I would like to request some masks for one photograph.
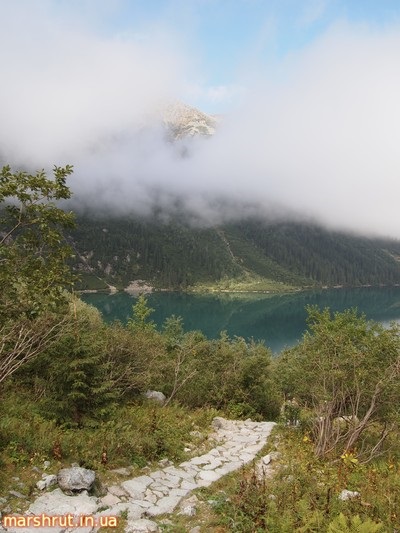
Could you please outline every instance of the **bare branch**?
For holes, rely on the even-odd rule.
[[[49,325],[48,321],[41,319],[34,322],[23,321],[19,321],[11,325],[3,325],[0,329],[0,384],[9,377],[23,365],[33,359],[52,345],[64,334],[67,326],[67,320],[64,318]]]

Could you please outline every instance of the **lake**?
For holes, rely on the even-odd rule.
[[[175,292],[156,292],[148,295],[148,303],[154,310],[152,318],[159,328],[166,318],[172,315],[183,317],[185,330],[201,330],[208,338],[217,338],[221,331],[225,331],[231,336],[239,336],[249,339],[263,340],[275,353],[279,353],[284,347],[294,345],[301,337],[306,328],[306,316],[305,305],[317,305],[321,308],[330,307],[333,312],[355,307],[369,318],[387,325],[393,321],[400,322],[400,287],[333,289],[317,291],[306,291],[279,295],[257,294],[190,294]],[[125,293],[108,294],[104,293],[93,293],[80,296],[84,301],[98,308],[106,321],[120,320],[126,322],[132,311],[136,298]]]

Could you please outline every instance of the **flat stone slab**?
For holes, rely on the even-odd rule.
[[[157,523],[147,519],[141,519],[128,522],[127,528],[125,529],[126,533],[148,533],[155,532],[159,531]]]
[[[152,517],[168,513],[172,513],[175,508],[183,497],[184,496],[169,496],[162,498],[158,501],[156,505],[147,509],[146,514],[151,517]]]

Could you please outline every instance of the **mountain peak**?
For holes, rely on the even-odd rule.
[[[212,136],[215,132],[218,120],[215,116],[209,115],[195,108],[180,102],[174,102],[165,106],[162,111],[162,120],[165,127],[169,130],[171,137],[175,140],[181,139],[185,137],[191,137],[199,135],[204,136]]]

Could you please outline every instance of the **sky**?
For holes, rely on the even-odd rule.
[[[155,202],[173,210],[178,201],[200,221],[214,223],[256,212],[273,217],[309,218],[333,228],[400,238],[398,203],[400,196],[400,2],[396,0],[0,0],[0,63],[3,67],[0,88],[0,162],[18,167],[51,169],[54,165],[73,164],[75,169],[70,185],[79,204],[107,212],[130,212],[149,213]],[[182,101],[207,113],[221,115],[220,125],[213,139],[186,141],[189,157],[180,158],[181,146],[165,143],[162,131],[154,117],[170,101]]]

